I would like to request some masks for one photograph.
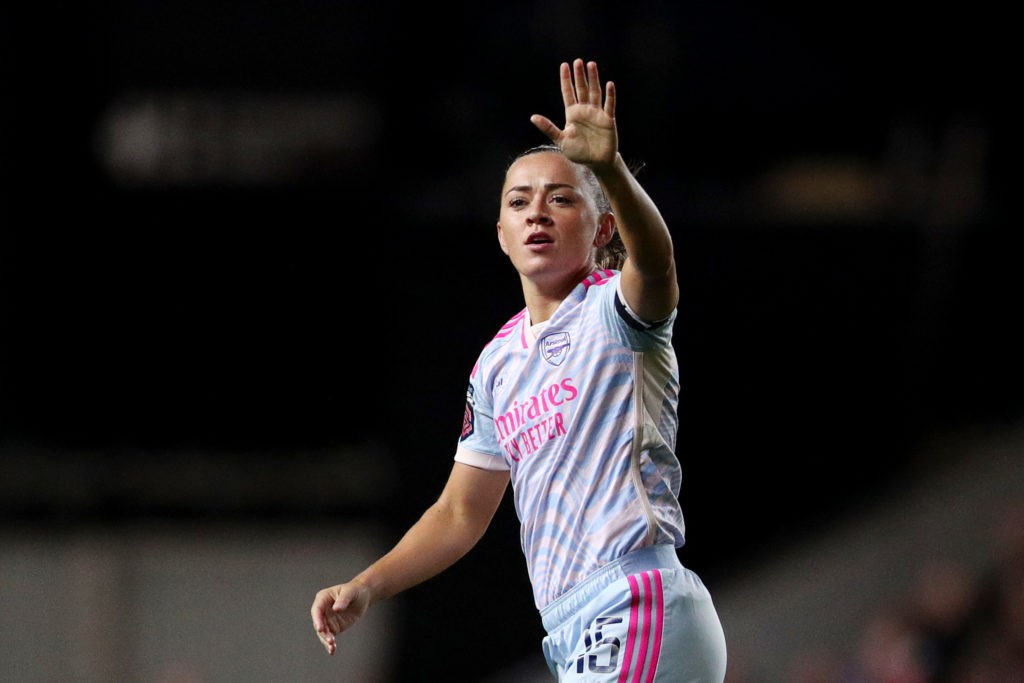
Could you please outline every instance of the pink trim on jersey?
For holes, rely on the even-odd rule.
[[[590,286],[595,285],[601,285],[606,283],[614,273],[614,271],[607,269],[596,271],[590,274],[583,282],[585,289],[589,289]]]
[[[493,339],[499,339],[509,335],[515,327],[525,316],[528,310],[524,308],[505,323],[499,330]]]
[[[635,575],[627,576],[632,595],[628,633],[623,667],[620,672],[619,683],[652,683],[657,670],[662,643],[663,614],[664,610],[662,577],[658,569],[639,574],[640,582]],[[633,667],[634,651],[636,652],[636,663]]]
[[[494,342],[495,340],[503,338],[511,334],[514,329],[519,322],[527,314],[527,309],[524,308],[505,323],[502,326],[492,339],[484,348]],[[479,366],[479,356],[471,372],[471,377],[475,377]],[[526,345],[524,340],[524,349]]]
[[[595,271],[586,277],[582,282],[586,290],[593,285],[601,285],[607,283],[616,271],[609,269]],[[525,316],[528,309],[524,308],[504,324],[488,345],[494,341],[508,336]],[[529,345],[527,337],[527,332],[525,324],[520,331],[520,339],[522,348],[526,349]],[[478,367],[475,364],[470,376],[475,376]]]

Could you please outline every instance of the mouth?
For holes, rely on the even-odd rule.
[[[527,239],[525,243],[528,245],[537,245],[553,243],[553,239],[545,233],[532,233]]]

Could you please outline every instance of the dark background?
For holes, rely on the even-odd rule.
[[[133,2],[9,7],[4,23],[3,203],[0,375],[0,446],[93,457],[100,472],[111,449],[144,460],[181,448],[236,455],[288,478],[292,453],[373,444],[392,453],[401,477],[378,504],[316,498],[208,508],[119,496],[93,498],[86,507],[22,501],[5,507],[8,521],[230,516],[321,524],[325,515],[386,519],[400,533],[441,490],[460,427],[466,377],[479,349],[522,303],[516,275],[497,247],[493,229],[502,170],[513,153],[544,140],[527,119],[534,112],[562,121],[557,64],[581,55],[618,85],[621,146],[673,228],[683,290],[675,339],[682,370],[679,447],[689,537],[681,556],[714,588],[779,546],[827,527],[929,468],[918,455],[946,433],[1011,421],[1021,415],[1020,238],[1008,193],[1018,121],[1008,110],[1006,19],[978,3],[948,8],[900,3],[804,4],[528,2],[494,6],[324,2]],[[373,122],[349,131],[364,144],[337,155],[312,147],[288,174],[263,181],[226,173],[204,177],[202,155],[191,156],[192,174],[127,177],[104,160],[100,131],[113,106],[138,92],[156,97],[354,98],[372,104]],[[401,680],[450,680],[453,655],[469,668],[465,681],[537,652],[540,635],[509,504],[469,560],[407,597]],[[796,209],[781,188],[801,168]],[[451,649],[425,636],[438,628],[450,634]],[[807,211],[808,197],[825,197],[824,209]]]

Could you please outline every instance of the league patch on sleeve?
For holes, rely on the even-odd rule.
[[[467,402],[463,421],[462,432],[460,438],[461,442],[473,434],[474,430],[474,413],[472,408]]]
[[[463,441],[474,433],[475,415],[473,408],[473,388],[471,383],[467,389],[466,403],[460,441]]]

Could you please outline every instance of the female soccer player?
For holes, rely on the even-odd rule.
[[[662,216],[619,153],[614,82],[601,87],[596,63],[576,59],[559,67],[566,122],[562,129],[544,115],[533,115],[530,120],[552,142],[523,152],[506,170],[497,225],[497,240],[519,275],[525,304],[481,351],[470,375],[463,426],[449,479],[439,497],[389,552],[349,581],[318,591],[310,610],[315,631],[330,655],[336,651],[336,636],[354,624],[370,606],[437,575],[466,554],[484,534],[511,481],[534,598],[545,630],[543,654],[558,681],[671,683],[724,681],[727,645],[717,612],[702,580],[677,559],[685,529],[679,498],[681,471],[675,452],[679,375],[671,340],[679,293],[672,239]]]

